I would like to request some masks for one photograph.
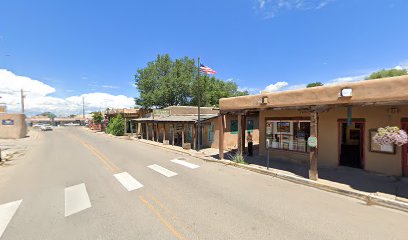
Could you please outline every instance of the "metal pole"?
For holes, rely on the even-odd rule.
[[[24,115],[24,91],[25,90],[21,89],[21,110]]]
[[[269,164],[270,160],[269,155],[269,148],[267,148],[267,154],[268,152],[267,157],[267,170],[269,170]]]
[[[198,70],[197,68],[198,74],[198,106],[198,120],[197,124],[198,128],[198,135],[197,133],[198,142],[197,146],[198,152],[200,149],[201,132],[200,115],[200,107],[201,103],[200,98],[200,59],[198,56]]]
[[[85,121],[85,113],[84,100],[84,95],[82,98],[82,112],[83,118]]]

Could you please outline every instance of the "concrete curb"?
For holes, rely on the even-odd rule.
[[[352,190],[343,189],[324,184],[319,182],[308,179],[271,170],[268,170],[249,165],[237,163],[229,160],[219,160],[207,155],[201,156],[187,152],[183,150],[174,149],[164,146],[146,141],[140,141],[137,139],[130,139],[142,143],[147,144],[187,155],[209,162],[219,163],[232,166],[237,167],[254,172],[262,174],[267,175],[288,181],[306,186],[312,187],[329,192],[330,192],[357,199],[364,201],[368,205],[376,205],[406,212],[408,213],[408,203],[400,201],[385,198],[374,195],[374,194]],[[119,139],[123,139],[124,138],[116,137]]]

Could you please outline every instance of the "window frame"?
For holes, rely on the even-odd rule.
[[[269,118],[265,118],[265,148],[268,149],[288,151],[293,152],[304,153],[306,154],[310,152],[310,149],[307,144],[306,134],[303,143],[305,146],[304,150],[299,150],[299,137],[294,136],[299,133],[299,130],[302,122],[309,123],[309,137],[310,135],[310,118],[304,117],[273,117]],[[281,132],[275,131],[275,126],[278,127],[278,123],[282,123],[283,122],[289,122],[289,132],[285,131],[286,132]],[[288,139],[292,138],[291,141],[296,145],[295,149],[290,149],[290,143],[286,149],[283,145],[284,141],[281,140],[285,138]],[[274,139],[277,134],[279,137],[279,141],[270,143],[268,139]],[[268,134],[268,124],[271,124],[271,133]],[[273,143],[278,143],[278,147],[273,147]],[[295,132],[295,125],[297,125],[297,128]]]

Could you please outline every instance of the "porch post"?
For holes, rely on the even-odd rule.
[[[166,142],[166,123],[163,123],[163,144],[164,142],[165,140]]]
[[[182,125],[182,148],[184,144],[184,122]]]
[[[310,162],[309,175],[309,179],[313,180],[317,180],[318,178],[317,159],[317,146],[315,147],[311,147],[310,150]],[[317,112],[313,112],[311,113],[310,132],[310,137],[317,137],[318,119],[318,114]]]
[[[219,157],[222,161],[224,158],[224,115],[222,114],[221,113],[218,117],[219,135]]]
[[[196,149],[196,126],[194,123],[193,126],[192,130],[193,132],[192,131],[193,137],[193,149]]]
[[[125,122],[124,127],[124,133],[126,136],[127,132],[127,120],[128,119],[124,118],[124,124]]]
[[[152,123],[152,141],[155,141],[155,134],[156,136],[155,131],[155,123]]]
[[[146,134],[146,140],[150,139],[149,138],[148,133],[149,132],[148,129],[148,122],[145,123],[146,129],[145,128]]]
[[[175,124],[173,124],[171,125],[172,129],[172,144],[174,147],[174,138],[175,132],[176,128],[175,130]]]
[[[238,139],[237,138],[238,142],[238,154],[242,156],[243,154],[243,150],[242,133],[243,132],[242,125],[242,117],[241,113],[238,113],[238,137],[237,135]]]
[[[246,126],[246,115],[242,115],[241,119],[242,121],[241,125],[242,129],[241,136],[242,148],[242,152],[244,155],[245,151],[245,144],[246,140],[245,142]]]

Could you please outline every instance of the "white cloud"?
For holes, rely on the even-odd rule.
[[[120,87],[109,85],[101,85],[102,88],[106,88],[113,89],[119,88]]]
[[[257,12],[263,14],[265,18],[271,18],[275,17],[278,13],[286,11],[301,11],[318,10],[323,8],[327,6],[331,2],[336,0],[258,0],[256,8]]]
[[[363,80],[369,75],[367,74],[362,75],[350,76],[345,77],[341,77],[333,79],[323,85],[328,85],[339,84],[349,82],[355,82]]]
[[[82,106],[82,96],[85,100],[85,105],[87,112],[101,110],[108,108],[115,108],[134,107],[134,99],[123,95],[113,95],[106,93],[95,92],[64,98],[60,98],[51,96],[49,95],[56,92],[55,88],[37,80],[32,79],[28,77],[16,75],[12,72],[4,69],[0,69],[0,95],[1,97],[0,102],[6,103],[7,107],[10,112],[18,112],[20,109],[20,91],[22,88],[26,92],[25,105],[25,109],[28,115],[49,111],[55,113],[58,115],[67,115],[81,112]]]
[[[271,84],[267,86],[264,90],[261,91],[263,92],[276,92],[289,85],[287,82],[276,82],[275,84]]]

